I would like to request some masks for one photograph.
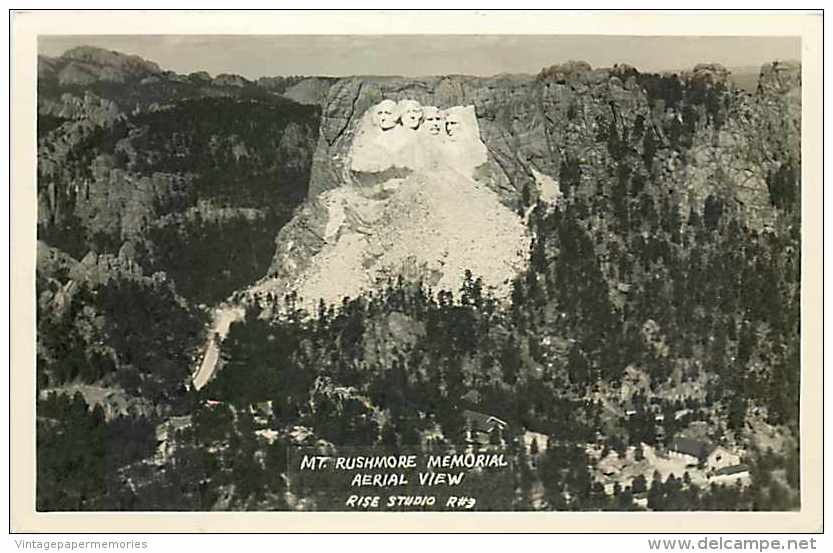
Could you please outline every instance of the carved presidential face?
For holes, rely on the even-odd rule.
[[[396,126],[398,117],[397,108],[397,104],[391,100],[382,100],[373,110],[373,116],[375,124],[384,131],[388,130]]]
[[[453,137],[461,132],[462,128],[462,122],[460,117],[458,113],[450,112],[446,113],[445,122],[445,128],[446,132],[449,137]]]
[[[444,121],[443,113],[436,107],[432,106],[427,106],[423,108],[423,115],[425,123],[425,127],[430,135],[438,135],[443,131]]]
[[[422,121],[423,117],[423,110],[419,102],[412,100],[404,100],[399,103],[400,118],[404,127],[412,129],[417,129]]]

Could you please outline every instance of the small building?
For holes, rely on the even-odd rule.
[[[501,433],[507,427],[508,423],[496,417],[486,414],[469,410],[464,410],[463,415],[468,428],[466,440],[471,443],[477,443],[485,445],[490,443],[491,435],[496,429]]]
[[[706,460],[711,449],[710,445],[706,442],[689,438],[681,437],[675,437],[668,446],[668,456],[673,457],[682,458],[690,464],[695,464]]]
[[[739,482],[742,484],[748,483],[750,479],[749,467],[744,464],[737,464],[739,465],[730,466],[719,469],[709,476],[710,481],[719,484],[732,484]]]
[[[485,432],[490,432],[496,427],[502,430],[505,429],[508,423],[494,416],[470,410],[464,410],[463,415],[467,423],[473,430]]]
[[[523,443],[529,453],[532,453],[532,444],[535,442],[538,452],[542,452],[546,450],[550,437],[547,435],[542,433],[529,430],[526,430],[523,435]]]
[[[707,470],[717,472],[724,469],[741,465],[740,464],[740,456],[721,446],[717,446],[709,453],[706,459],[706,466]]]
[[[288,436],[293,444],[294,445],[306,445],[307,439],[314,436],[314,432],[310,428],[296,425],[291,428],[288,433]]]
[[[715,472],[715,476],[729,476],[734,475],[739,476],[744,474],[749,475],[749,469],[748,465],[744,464],[737,464],[737,465],[725,467],[720,469]]]
[[[722,470],[740,466],[740,456],[726,448],[722,446],[715,446],[704,441],[682,437],[675,437],[668,448],[669,457],[684,458],[689,464],[702,463],[708,473],[715,474]]]
[[[183,416],[174,416],[157,426],[155,431],[157,440],[157,442],[164,442],[170,439],[178,431],[186,429],[190,427],[192,422],[190,414]]]
[[[648,507],[648,496],[647,492],[641,492],[633,494],[633,503],[638,506],[647,509]]]
[[[599,460],[595,468],[605,477],[610,478],[614,477],[620,473],[623,463],[615,452],[611,452],[609,455]]]
[[[175,416],[158,425],[155,430],[157,444],[156,459],[157,463],[162,464],[166,462],[174,450],[174,439],[176,432],[184,430],[191,427],[192,423],[190,414],[185,416]]]
[[[280,436],[279,432],[273,429],[268,428],[264,429],[255,430],[255,434],[260,437],[264,438],[270,445]]]
[[[261,427],[268,425],[269,421],[273,415],[272,400],[259,402],[250,405],[249,410],[253,417],[254,422]]]

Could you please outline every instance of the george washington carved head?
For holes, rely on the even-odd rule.
[[[386,131],[396,126],[398,117],[397,103],[392,100],[385,99],[374,107],[372,113],[374,122],[381,130]]]

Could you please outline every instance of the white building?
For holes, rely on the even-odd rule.
[[[718,471],[725,468],[736,466],[740,464],[740,456],[721,446],[717,446],[707,456],[705,464],[708,471]]]

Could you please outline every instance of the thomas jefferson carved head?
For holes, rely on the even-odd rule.
[[[402,125],[407,128],[414,130],[418,128],[423,118],[423,110],[419,102],[412,100],[401,100],[398,105]]]
[[[437,107],[431,106],[425,106],[423,109],[423,115],[427,131],[432,135],[438,135],[443,131],[444,121],[444,114]]]
[[[393,100],[385,99],[373,108],[373,118],[376,125],[384,131],[386,131],[396,126],[398,117],[397,104]]]

